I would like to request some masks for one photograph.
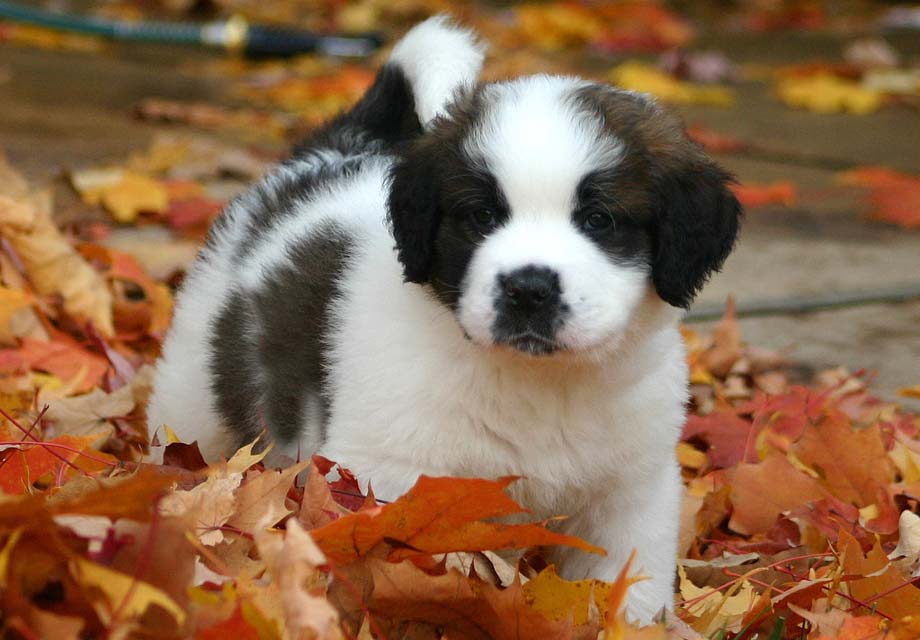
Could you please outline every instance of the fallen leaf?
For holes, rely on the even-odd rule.
[[[54,375],[62,380],[76,383],[76,391],[87,391],[100,384],[103,376],[108,368],[108,364],[105,359],[85,349],[69,336],[64,334],[55,334],[53,340],[46,342],[25,338],[18,349],[0,349],[0,372],[12,372],[18,370],[28,370],[43,371]]]
[[[325,577],[316,568],[326,563],[326,558],[296,519],[289,519],[283,537],[277,533],[262,530],[256,532],[256,543],[272,577],[272,586],[276,589],[283,611],[284,628],[290,638],[300,638],[307,634],[321,639],[342,638],[338,625],[339,615],[324,596]],[[271,523],[271,516],[263,521],[263,527]]]
[[[242,473],[235,473],[217,473],[209,475],[206,481],[189,490],[177,490],[163,498],[159,505],[160,512],[165,516],[182,516],[189,514],[196,520],[195,530],[202,544],[210,546],[215,545],[224,540],[224,526],[236,511],[236,502],[234,494],[242,480]]]
[[[596,580],[587,579],[573,582],[562,579],[556,573],[554,567],[550,566],[522,586],[525,600],[531,607],[551,620],[563,620],[571,618],[577,626],[589,622],[592,607],[601,620],[605,617],[612,584]]]
[[[812,500],[817,500],[825,496],[825,492],[815,479],[799,472],[780,453],[772,452],[759,464],[742,463],[726,472],[726,478],[731,490],[732,513],[729,525],[733,531],[748,535],[767,531],[782,512]]]
[[[551,621],[528,605],[519,581],[504,590],[476,579],[464,576],[455,570],[442,575],[429,575],[409,562],[393,563],[369,559],[368,564],[372,576],[373,588],[369,605],[373,614],[399,621],[413,621],[429,623],[456,632],[457,637],[486,640],[493,638],[557,638],[561,640],[576,638],[596,638],[598,629],[597,624],[586,629],[589,633],[577,636],[571,620]]]
[[[514,478],[506,478],[496,481],[477,479],[421,477],[407,494],[389,505],[344,516],[310,533],[330,560],[342,563],[352,562],[365,555],[375,546],[385,540],[398,541],[402,546],[391,553],[392,560],[420,554],[519,548],[541,545],[564,545],[596,553],[605,553],[600,549],[572,536],[555,533],[538,524],[512,525],[484,521],[493,518],[522,512],[522,508],[503,492]]]
[[[88,205],[102,205],[111,213],[116,222],[123,223],[133,222],[141,212],[164,213],[169,205],[168,193],[162,183],[146,175],[119,168],[106,168],[102,169],[89,169],[71,173],[71,182]]]
[[[608,72],[608,81],[624,89],[647,93],[665,102],[684,104],[700,104],[725,107],[733,106],[735,99],[734,93],[730,89],[717,86],[698,85],[679,80],[651,65],[634,61],[627,61]]]
[[[137,619],[151,606],[156,606],[167,612],[181,626],[185,621],[186,613],[163,591],[141,580],[78,557],[71,560],[71,569],[74,579],[85,588],[94,589],[103,595],[103,599],[95,599],[97,612],[106,624],[111,623],[115,615]]]
[[[253,533],[258,526],[274,525],[290,513],[290,509],[285,504],[285,498],[297,475],[311,464],[310,459],[281,470],[268,469],[261,472],[248,472],[245,480],[236,491],[234,512],[225,523],[247,533]]]
[[[740,630],[743,618],[756,598],[753,588],[747,580],[738,581],[734,586],[723,592],[710,588],[698,587],[689,580],[682,566],[678,565],[680,595],[688,613],[695,618],[689,623],[695,630],[708,637],[722,629],[736,632]]]
[[[881,108],[883,96],[880,92],[864,88],[858,82],[841,78],[830,74],[822,73],[806,77],[788,77],[780,80],[776,86],[777,95],[788,106],[806,109],[818,113],[828,113],[847,112],[857,115],[865,115]]]
[[[111,294],[100,276],[79,256],[52,220],[50,193],[44,192],[23,194],[17,189],[15,180],[6,179],[3,184],[12,185],[13,192],[0,194],[6,200],[0,200],[0,227],[21,261],[37,293],[44,296],[61,295],[65,312],[82,322],[91,322],[106,337],[114,335]],[[4,203],[11,200],[20,205],[15,224],[10,223]],[[16,173],[9,166],[4,155],[0,154],[0,174]]]
[[[841,173],[838,178],[842,184],[862,186],[869,188],[869,201],[872,207],[871,219],[892,223],[905,228],[911,229],[920,227],[920,177],[915,176],[883,167],[866,166]]]
[[[36,483],[43,480],[48,484],[55,484],[76,473],[95,471],[116,464],[116,460],[110,456],[92,449],[92,445],[105,439],[105,434],[93,434],[80,437],[65,435],[53,439],[34,442],[27,439],[20,443],[9,444],[5,443],[1,446],[2,466],[0,466],[0,491],[12,495],[19,495],[29,492]]]
[[[773,204],[788,206],[795,204],[797,197],[797,190],[795,185],[788,181],[782,181],[764,185],[746,183],[729,185],[731,190],[745,208],[755,208]]]

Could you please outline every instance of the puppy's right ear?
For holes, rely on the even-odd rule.
[[[398,258],[403,265],[404,281],[422,284],[428,281],[434,255],[435,238],[441,217],[436,170],[436,156],[423,139],[416,141],[391,169],[388,202],[388,217],[392,233],[395,239]]]

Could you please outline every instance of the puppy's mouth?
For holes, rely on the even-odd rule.
[[[527,331],[498,339],[495,341],[499,344],[503,344],[523,353],[533,356],[548,356],[564,349],[564,345],[553,339],[532,331]]]

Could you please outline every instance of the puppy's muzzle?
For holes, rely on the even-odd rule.
[[[496,343],[506,344],[531,355],[547,355],[561,348],[554,337],[562,323],[567,309],[562,301],[562,292],[559,275],[555,270],[543,266],[529,265],[510,272],[497,275],[494,304],[496,311],[496,318],[492,331]]]

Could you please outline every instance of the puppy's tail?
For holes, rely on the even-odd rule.
[[[398,67],[406,77],[414,97],[415,112],[422,127],[426,128],[439,115],[443,114],[447,106],[460,90],[471,87],[476,81],[483,63],[485,49],[473,31],[454,25],[447,16],[440,15],[428,19],[412,28],[394,47],[388,65]]]
[[[347,156],[364,152],[372,141],[382,141],[388,145],[417,137],[439,115],[444,113],[447,106],[458,92],[474,85],[484,60],[484,49],[473,32],[456,26],[445,16],[435,16],[415,26],[395,46],[388,62],[381,68],[372,85],[354,107],[315,132],[294,149],[294,155],[302,157],[317,149],[334,149]]]

